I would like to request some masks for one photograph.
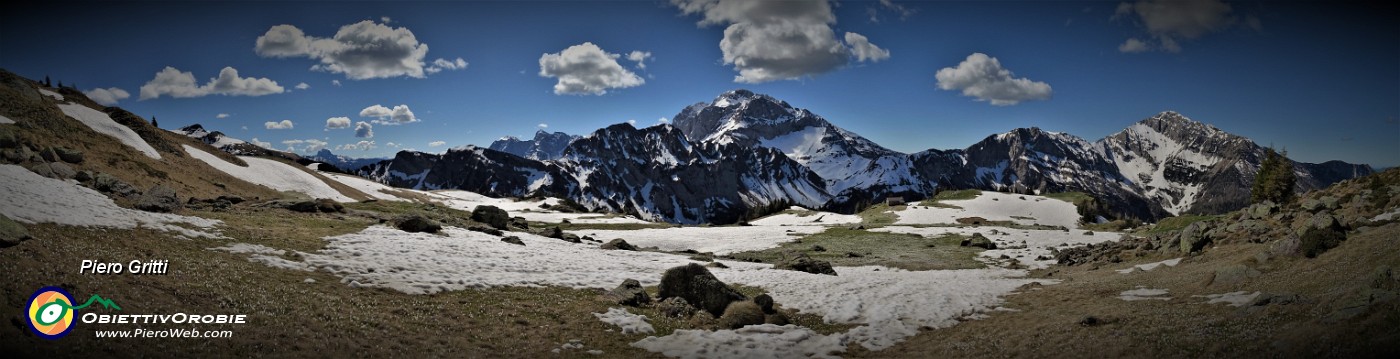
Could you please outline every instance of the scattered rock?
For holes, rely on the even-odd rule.
[[[849,228],[852,230],[864,230],[867,228],[862,224],[858,224],[851,227]]]
[[[626,279],[622,284],[604,294],[604,297],[610,301],[622,305],[632,306],[634,307],[649,304],[653,301],[638,280],[632,279]]]
[[[968,247],[968,246],[981,248],[989,250],[992,250],[997,248],[996,244],[986,237],[979,233],[973,233],[972,236],[964,239],[960,242],[960,246]]]
[[[698,310],[689,304],[685,299],[678,297],[671,297],[661,301],[657,305],[657,309],[665,316],[672,318],[686,318],[692,316]]]
[[[484,233],[495,236],[501,236],[505,234],[502,231],[497,229],[485,226],[477,225],[472,225],[467,228],[470,231],[474,231]]]
[[[503,242],[524,246],[525,244],[519,237],[513,236],[502,237],[501,240]]]
[[[1250,218],[1257,219],[1266,219],[1271,215],[1275,213],[1279,210],[1279,206],[1271,201],[1265,201],[1251,205],[1247,208],[1246,213]]]
[[[511,219],[506,211],[494,206],[484,205],[480,205],[473,210],[471,216],[471,220],[487,224],[496,229],[505,230],[509,224]]]
[[[1328,212],[1324,211],[1315,215],[1309,220],[1307,228],[1320,229],[1336,229],[1341,227],[1337,219]]]
[[[1270,247],[1268,251],[1272,256],[1287,256],[1292,257],[1300,255],[1301,241],[1298,235],[1291,233],[1287,233],[1284,238],[1273,243]]]
[[[76,176],[77,172],[67,165],[62,163],[54,162],[49,163],[42,163],[31,165],[29,169],[40,176],[57,179],[70,179]]]
[[[164,185],[159,184],[152,187],[139,197],[135,205],[135,208],[146,211],[152,212],[169,213],[181,207],[177,194],[174,190]]]
[[[1324,207],[1321,201],[1316,199],[1308,198],[1300,201],[1300,206],[1303,210],[1311,212],[1316,212],[1322,210]]]
[[[77,164],[84,161],[84,156],[82,152],[65,147],[56,147],[51,149],[58,159],[68,163]]]
[[[811,251],[816,252],[824,252],[828,250],[822,246],[818,245],[814,245],[811,247]]]
[[[770,324],[777,325],[781,326],[791,324],[789,317],[785,314],[781,312],[775,312],[765,316],[764,324]]]
[[[601,249],[610,250],[621,250],[634,251],[638,250],[636,247],[628,243],[624,240],[620,238],[616,238],[600,246]]]
[[[282,202],[275,204],[292,211],[307,213],[315,213],[319,211],[315,201],[306,200],[308,201]]]
[[[344,209],[343,205],[333,200],[321,198],[314,200],[315,205],[317,210],[324,213],[343,213]]]
[[[1083,235],[1090,236],[1094,235],[1094,232],[1090,230],[1091,231],[1087,231],[1083,232]]]
[[[18,148],[20,143],[17,134],[7,126],[0,126],[0,148]]]
[[[698,328],[702,329],[711,328],[717,321],[715,316],[708,312],[703,310],[701,310],[694,313],[687,322],[687,325],[692,328]]]
[[[779,269],[799,271],[803,272],[836,276],[837,274],[832,267],[829,262],[810,258],[805,254],[800,254],[793,257],[775,264],[773,268]]]
[[[512,217],[509,223],[510,227],[521,229],[529,229],[528,220],[522,217]]]
[[[113,194],[124,197],[128,197],[137,194],[138,190],[133,186],[112,175],[105,173],[96,173],[93,177],[92,184],[92,188],[104,193]]]
[[[82,170],[84,171],[78,171],[74,178],[76,180],[80,182],[88,182],[93,179],[94,173],[90,171]]]
[[[1340,201],[1337,197],[1329,196],[1324,196],[1319,199],[1320,204],[1325,208],[1330,210],[1334,210],[1338,208]]]
[[[865,256],[862,254],[850,251],[849,251],[845,253],[846,257],[851,258],[861,258]]]
[[[401,217],[394,221],[395,227],[406,232],[419,233],[437,233],[442,227],[437,222],[419,215],[409,215]]]
[[[760,294],[753,299],[754,303],[757,304],[764,314],[771,314],[775,313],[774,304],[775,304],[773,298],[767,294]]]
[[[978,217],[966,217],[964,218],[960,218],[956,219],[956,223],[971,225],[981,225],[987,222],[986,218]]]
[[[20,244],[22,242],[31,238],[26,228],[4,215],[0,215],[0,247],[8,247]]]
[[[720,262],[714,261],[716,262],[711,262],[705,265],[705,267],[716,268],[729,268],[728,266]]]
[[[1209,284],[1211,286],[1234,286],[1245,282],[1263,274],[1259,271],[1241,264],[1237,264],[1220,269],[1215,271],[1212,279]]]
[[[231,204],[237,204],[241,203],[245,201],[245,199],[239,196],[233,195],[221,195],[216,199],[229,202]]]
[[[1083,316],[1078,322],[1079,325],[1087,327],[1097,326],[1097,325],[1101,324],[1101,320],[1094,316]]]
[[[732,301],[743,301],[747,298],[742,294],[726,285],[715,277],[704,267],[698,264],[692,263],[687,265],[668,269],[663,275],[659,288],[659,298],[679,297],[701,309],[713,315],[722,314]]]
[[[1181,232],[1179,241],[1182,255],[1184,255],[1201,249],[1210,242],[1210,237],[1206,234],[1210,229],[1210,225],[1208,221],[1199,221],[1189,225]]]
[[[764,324],[766,317],[758,305],[750,301],[737,301],[729,304],[722,314],[719,318],[719,323],[722,328],[737,329],[750,325],[757,325]]]

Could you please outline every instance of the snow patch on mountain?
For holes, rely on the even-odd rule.
[[[57,105],[59,109],[66,115],[86,125],[94,131],[110,136],[153,159],[161,159],[161,155],[143,139],[131,129],[118,123],[105,113],[82,105],[65,103]]]
[[[168,232],[189,238],[201,237],[208,238],[223,238],[214,228],[223,224],[217,220],[162,213],[153,213],[124,208],[116,205],[112,199],[94,190],[65,181],[40,176],[22,167],[8,164],[0,166],[0,199],[0,214],[23,223],[53,223],[61,225],[98,227],[124,229],[145,228]]]
[[[353,199],[344,195],[304,169],[273,160],[246,156],[238,156],[249,165],[244,167],[230,163],[213,155],[187,145],[182,145],[185,151],[193,157],[202,161],[219,170],[244,181],[265,186],[276,190],[302,193],[314,198],[326,198],[341,202],[353,202]]]

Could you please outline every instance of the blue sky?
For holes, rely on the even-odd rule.
[[[196,123],[247,140],[255,138],[283,149],[287,140],[303,152],[313,142],[354,157],[386,157],[403,148],[432,152],[467,144],[485,145],[504,135],[529,136],[543,124],[550,130],[582,135],[606,125],[633,120],[641,127],[671,117],[688,105],[740,87],[772,95],[898,151],[963,148],[991,134],[1029,125],[1095,140],[1159,112],[1170,109],[1264,144],[1287,148],[1294,159],[1313,162],[1337,159],[1387,167],[1400,165],[1400,31],[1394,7],[1366,4],[1235,2],[971,2],[857,1],[763,4],[725,0],[678,1],[445,2],[390,2],[6,3],[0,23],[0,67],[28,77],[75,83],[83,90],[118,88],[130,95],[116,104],[171,128]],[[370,53],[374,56],[403,56],[395,64],[357,62],[356,38],[335,36],[345,27],[424,53]],[[306,43],[258,40],[294,27]],[[168,67],[193,75],[193,86],[156,75]],[[204,87],[228,66],[238,74],[226,87]],[[796,43],[812,53],[785,59],[779,48]],[[389,114],[399,104],[413,112],[413,123]],[[810,35],[783,43],[782,26]],[[328,129],[327,119],[347,117],[350,127]],[[356,137],[358,121],[372,127],[373,137]],[[141,88],[154,83],[167,85],[146,99]],[[292,121],[291,129],[268,129],[267,122]],[[628,56],[634,51],[648,52],[640,66]],[[386,114],[365,110],[381,104]]]

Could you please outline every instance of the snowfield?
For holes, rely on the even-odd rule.
[[[409,199],[403,198],[384,191],[412,191],[408,190],[399,189],[366,179],[360,177],[328,172],[322,172],[318,171],[321,175],[359,191],[364,193],[376,199],[391,201],[410,201]],[[318,163],[307,166],[314,169]]]
[[[302,193],[314,198],[325,198],[341,202],[353,202],[354,200],[342,194],[320,179],[302,169],[273,160],[246,156],[238,156],[249,165],[245,168],[225,161],[211,154],[187,145],[182,145],[185,151],[194,157],[227,174],[251,183],[265,186],[276,190]]]
[[[14,124],[17,123],[13,120],[9,118],[2,115],[0,115],[0,124]]]
[[[642,315],[633,314],[629,312],[624,308],[610,308],[606,313],[594,313],[594,316],[606,323],[618,326],[623,334],[630,334],[637,333],[642,334],[655,332],[654,328],[648,321],[647,317]]]
[[[821,336],[804,327],[767,325],[711,332],[681,330],[665,337],[643,339],[633,345],[661,353],[692,353],[699,349],[732,357],[778,357],[821,356],[844,349],[844,343],[855,342],[873,350],[883,349],[918,333],[920,327],[944,328],[956,324],[960,318],[975,317],[1002,310],[1000,297],[1031,281],[1055,282],[1023,277],[1026,271],[997,268],[937,271],[910,271],[874,266],[837,268],[839,277],[773,269],[769,264],[723,261],[729,268],[710,270],[726,283],[764,287],[781,305],[822,316],[827,322],[864,324],[844,333]],[[357,233],[328,237],[328,247],[315,253],[301,253],[304,263],[283,261],[278,251],[251,245],[233,244],[212,250],[251,253],[250,260],[285,269],[311,268],[336,274],[350,286],[387,288],[410,294],[428,294],[446,291],[503,286],[561,286],[575,288],[611,288],[627,279],[636,279],[644,285],[657,285],[664,270],[692,262],[688,257],[663,253],[603,250],[594,245],[578,244],[529,234],[515,233],[526,245],[522,246],[501,242],[498,237],[449,226],[439,234],[409,233],[385,226],[374,226]],[[609,311],[598,318],[641,331],[640,319]],[[777,227],[760,227],[719,227],[744,231]],[[629,242],[642,240],[623,234]]]
[[[941,203],[962,207],[961,209],[930,207],[911,204],[904,210],[895,212],[899,217],[895,224],[900,225],[927,224],[956,224],[957,218],[980,217],[993,221],[1011,221],[1018,224],[1029,225],[1036,224],[1077,228],[1079,215],[1074,205],[1064,201],[1032,195],[1020,195],[986,191],[972,200],[946,200]],[[1035,219],[1014,218],[1016,217],[1029,217]]]
[[[799,207],[794,206],[787,211],[750,221],[751,224],[757,226],[809,226],[832,225],[843,225],[860,223],[863,220],[857,215],[847,215],[829,212],[818,211],[814,211]]]
[[[996,243],[999,249],[982,251],[979,256],[984,262],[995,263],[1001,255],[1006,255],[1033,269],[1047,268],[1056,263],[1048,247],[1064,248],[1075,246],[1100,243],[1119,239],[1122,234],[1113,232],[1096,232],[1091,235],[1086,235],[1081,231],[1041,230],[1030,230],[988,226],[978,227],[924,227],[888,226],[869,230],[876,232],[882,232],[915,234],[927,237],[935,237],[950,233],[966,236],[979,233]]]
[[[53,98],[59,101],[65,101],[65,97],[59,93],[43,88],[37,90],[42,94]]]
[[[470,212],[480,205],[488,205],[497,207],[507,211],[512,218],[518,216],[530,221],[553,223],[560,223],[566,219],[573,223],[596,223],[617,224],[652,223],[632,217],[622,217],[592,213],[568,213],[549,210],[541,208],[541,204],[558,205],[561,200],[557,198],[548,198],[541,200],[518,200],[507,198],[493,198],[472,192],[459,190],[440,190],[429,192],[422,192],[449,207]]]
[[[1191,297],[1207,298],[1206,304],[1226,303],[1228,305],[1234,307],[1241,307],[1250,303],[1262,293],[1255,290],[1255,292],[1239,291],[1230,293],[1201,295],[1195,295]]]
[[[710,252],[720,255],[773,248],[806,235],[822,232],[827,228],[816,226],[738,226],[734,227],[694,227],[656,228],[633,230],[581,230],[573,232],[582,235],[588,235],[605,242],[615,238],[621,238],[638,247],[655,247],[667,251],[680,251],[689,249],[701,252]]]
[[[86,125],[94,131],[116,138],[122,143],[139,151],[149,157],[155,159],[162,159],[158,152],[131,129],[116,122],[105,113],[77,104],[58,104],[59,109],[66,115]]]
[[[169,232],[189,238],[197,237],[216,238],[222,237],[213,228],[222,224],[222,221],[179,215],[147,212],[119,207],[111,199],[96,191],[70,182],[40,176],[22,167],[11,165],[0,165],[0,199],[0,214],[23,223],[53,223],[62,225],[102,227],[123,229],[146,228]]]
[[[1160,266],[1174,267],[1181,262],[1182,258],[1177,258],[1156,262],[1137,265],[1129,268],[1117,270],[1118,273],[1123,274],[1129,274],[1137,270],[1146,271],[1150,271]]]

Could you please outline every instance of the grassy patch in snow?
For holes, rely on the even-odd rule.
[[[930,238],[917,235],[877,232],[836,227],[803,238],[799,241],[785,243],[776,248],[732,254],[728,256],[737,260],[776,263],[795,253],[805,253],[813,258],[830,262],[834,266],[858,266],[877,265],[910,270],[930,270],[983,268],[984,264],[974,259],[981,249],[958,246],[964,236],[951,234]],[[821,247],[825,251],[815,251],[815,247]]]
[[[885,204],[881,203],[870,206],[864,211],[857,214],[862,220],[861,224],[868,226],[882,226],[892,224],[898,220],[898,215],[894,213],[895,209]]]
[[[965,190],[957,190],[943,191],[936,194],[933,198],[927,199],[918,203],[919,205],[932,207],[956,209],[960,209],[963,207],[945,203],[941,201],[956,200],[969,200],[974,199],[982,194],[982,191],[974,189],[967,189]]]

